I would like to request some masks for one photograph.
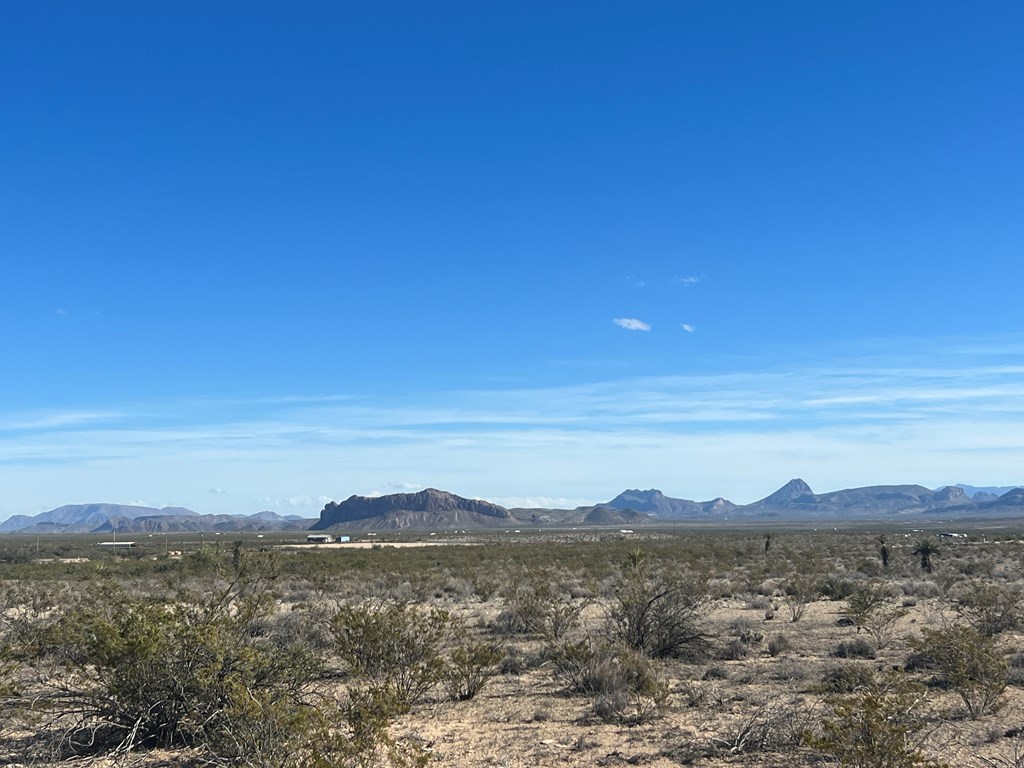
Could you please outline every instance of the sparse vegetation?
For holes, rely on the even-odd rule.
[[[339,657],[360,682],[372,688],[388,692],[404,710],[419,701],[443,680],[446,670],[445,650],[462,630],[451,614],[440,608],[425,609],[412,605],[383,600],[376,600],[341,607],[331,620],[334,642]]]
[[[809,734],[806,740],[810,745],[835,757],[839,765],[849,768],[910,768],[917,766],[940,768],[941,764],[925,756],[923,750],[929,723],[922,713],[925,697],[924,687],[903,681],[868,687],[853,695],[836,698],[831,705],[832,712],[823,722],[821,735]]]
[[[920,637],[911,639],[911,646],[917,654],[917,665],[936,671],[941,683],[949,686],[962,700],[970,717],[977,718],[994,711],[1000,704],[1001,696],[1007,685],[1008,666],[994,639],[983,634],[971,626],[952,625],[939,629],[923,629]]]
[[[913,551],[913,555],[919,558],[921,569],[930,574],[933,572],[933,567],[932,558],[936,556],[939,550],[936,544],[929,539],[924,539],[919,541]]]
[[[610,634],[627,646],[654,658],[674,658],[697,662],[710,654],[711,644],[701,619],[701,610],[708,600],[704,586],[694,581],[686,582],[668,574],[666,568],[652,565],[646,560],[627,570],[615,588],[609,615]]]
[[[773,533],[770,558],[764,559],[762,534],[741,532],[635,537],[562,535],[491,546],[483,535],[476,546],[280,553],[270,561],[247,543],[199,547],[181,559],[110,556],[91,562],[41,564],[25,557],[0,562],[0,685],[0,707],[0,757],[34,766],[54,765],[73,757],[112,756],[126,765],[191,764],[313,768],[402,765],[542,764],[557,743],[558,760],[581,768],[617,751],[627,761],[696,760],[712,768],[760,751],[769,764],[924,765],[952,748],[966,767],[1002,764],[1024,697],[1018,655],[1021,570],[1017,543],[944,543],[946,568],[930,579],[908,555],[917,545],[889,534],[889,569],[879,565],[877,535]],[[899,743],[891,762],[871,762],[871,744],[890,744]],[[514,739],[507,723],[530,729],[537,739]],[[641,724],[650,738],[634,738],[630,728]],[[905,669],[893,682],[884,670]]]

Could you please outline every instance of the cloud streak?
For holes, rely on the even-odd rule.
[[[637,318],[614,318],[613,323],[621,328],[632,331],[642,331],[646,332],[651,330],[651,326],[647,323]]]
[[[797,473],[821,490],[878,482],[1013,484],[1024,482],[1024,370],[998,354],[922,350],[916,359],[903,352],[729,373],[634,378],[564,386],[418,393],[385,398],[322,397],[204,402],[191,400],[152,405],[125,413],[104,410],[7,415],[0,437],[0,486],[5,489],[4,514],[32,513],[64,503],[122,498],[156,498],[202,511],[255,512],[256,508],[239,507],[238,497],[275,499],[296,513],[316,514],[326,498],[342,499],[351,494],[419,489],[423,483],[478,497],[524,501],[542,497],[600,502],[637,483],[691,498],[724,494],[738,501],[757,499]]]

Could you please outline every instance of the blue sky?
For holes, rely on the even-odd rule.
[[[0,375],[0,518],[86,500],[182,504],[201,512],[318,511],[324,499],[431,486],[506,503],[574,504],[608,499],[626,487],[658,487],[675,496],[751,501],[798,475],[819,490],[888,482],[1007,484],[1024,483],[1024,315],[1021,308],[1024,180],[1024,7],[1017,3],[618,2],[512,3],[13,3],[5,4],[0,40]]]

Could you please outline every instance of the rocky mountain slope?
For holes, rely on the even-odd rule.
[[[113,517],[129,520],[140,516],[161,515],[180,517],[189,517],[197,514],[191,510],[177,507],[167,507],[160,509],[142,506],[100,503],[66,505],[34,516],[16,515],[0,523],[0,533],[22,532],[41,533],[66,533],[91,532]]]
[[[92,531],[96,533],[113,532],[129,534],[134,533],[220,532],[252,532],[298,530],[306,530],[315,521],[309,518],[285,517],[269,511],[246,515],[215,514],[183,516],[165,515],[141,516],[134,518],[111,517],[107,522]]]
[[[189,509],[176,507],[155,508],[127,505],[96,503],[64,506],[34,516],[16,515],[0,524],[0,533],[15,533],[23,535],[71,533],[159,533],[214,531],[230,532],[284,530],[304,530],[314,521],[296,516],[284,517],[268,510],[250,515],[201,515]]]
[[[404,529],[488,528],[514,525],[516,521],[507,509],[487,501],[464,498],[448,492],[430,488],[416,493],[403,493],[374,497],[353,495],[341,503],[329,502],[322,511],[319,519],[310,529],[319,530],[341,527],[354,530],[373,529],[393,530]]]
[[[859,487],[818,494],[802,479],[797,478],[790,481],[776,491],[762,499],[747,505],[736,505],[724,499],[702,502],[671,498],[654,489],[646,491],[627,490],[606,505],[621,509],[633,509],[650,513],[661,520],[785,519],[826,520],[883,519],[920,514],[948,513],[954,516],[1009,516],[1024,515],[1024,489],[1012,489],[997,497],[978,489],[972,498],[962,486],[946,486],[935,490],[918,485],[888,485]]]
[[[705,522],[775,520],[835,521],[912,519],[916,516],[955,518],[1010,518],[1024,516],[1024,488],[1012,488],[997,496],[988,489],[957,485],[931,489],[918,485],[886,485],[851,488],[819,494],[798,477],[759,501],[740,506],[720,497],[706,502],[673,498],[656,489],[628,489],[606,503],[569,509],[507,509],[491,502],[466,498],[436,489],[374,497],[353,495],[344,501],[327,503],[317,520],[262,512],[251,515],[201,515],[185,508],[155,508],[112,504],[67,505],[35,516],[17,515],[0,524],[0,533],[36,534],[57,533],[150,533],[344,529],[349,530],[436,530],[591,525],[630,527],[674,521]]]
[[[603,506],[621,510],[632,510],[648,513],[660,519],[675,520],[724,515],[736,509],[736,505],[720,497],[710,501],[700,502],[667,497],[659,490],[654,489],[646,490],[627,489]]]

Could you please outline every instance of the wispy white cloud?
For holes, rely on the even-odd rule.
[[[224,489],[220,487],[214,487],[209,489],[209,493],[218,495],[227,493]]]
[[[688,333],[693,333],[696,327],[691,324],[687,323],[682,323],[681,328]]]
[[[650,331],[651,327],[649,324],[641,320],[634,318],[614,318],[613,323],[622,328],[632,331]]]
[[[684,276],[676,277],[673,282],[687,286],[691,286],[696,284],[700,282],[700,278],[696,276],[690,275]]]
[[[0,431],[26,431],[65,428],[114,421],[122,418],[126,415],[117,411],[107,410],[88,411],[66,410],[64,411],[34,412],[18,414],[0,414]]]
[[[487,499],[507,508],[518,508],[535,509],[539,508],[554,509],[574,509],[581,506],[589,506],[610,499],[595,499],[542,496],[500,496]]]
[[[414,482],[399,481],[397,482],[386,483],[385,487],[391,490],[401,492],[418,491],[424,488],[423,484]]]
[[[659,487],[673,495],[707,498],[722,494],[739,501],[755,499],[797,474],[820,490],[876,482],[1015,484],[1024,481],[1024,370],[997,355],[919,350],[909,345],[891,356],[875,355],[812,364],[778,363],[747,371],[623,379],[555,387],[416,393],[403,398],[276,398],[272,403],[183,401],[134,409],[115,420],[73,418],[68,414],[12,414],[4,420],[21,428],[0,432],[0,475],[5,514],[32,513],[64,503],[129,498],[167,498],[201,512],[286,509],[314,515],[325,503],[324,488],[337,500],[371,489],[381,494],[424,487],[407,479],[411,474],[430,485],[515,506],[545,497],[584,503],[609,499],[627,486]],[[242,489],[255,500],[241,510],[235,494],[218,494],[220,488]]]

